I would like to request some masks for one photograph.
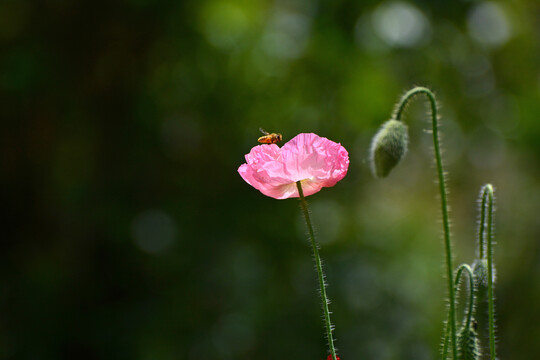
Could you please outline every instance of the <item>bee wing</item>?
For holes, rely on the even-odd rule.
[[[261,128],[259,128],[259,129],[263,134],[268,135],[270,134],[268,132]]]

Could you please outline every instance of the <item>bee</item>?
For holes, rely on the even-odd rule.
[[[278,143],[282,141],[282,134],[278,133],[269,133],[260,127],[259,130],[265,135],[258,138],[258,142],[265,144],[274,144]]]

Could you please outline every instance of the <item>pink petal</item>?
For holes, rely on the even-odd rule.
[[[346,175],[349,163],[348,154],[344,147],[339,144],[311,133],[298,135],[285,144],[281,149],[276,144],[255,146],[246,157],[246,162],[238,170],[244,180],[267,196],[279,199],[298,197],[298,192],[296,186],[296,181],[302,181],[302,188],[305,196],[316,193],[323,187],[333,186]]]

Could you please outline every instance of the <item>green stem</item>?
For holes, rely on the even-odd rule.
[[[448,288],[450,327],[452,347],[454,359],[457,359],[456,324],[456,310],[454,289],[453,282],[453,274],[452,255],[448,209],[447,200],[447,195],[439,141],[438,128],[438,118],[436,102],[434,95],[429,89],[422,87],[417,87],[410,90],[403,96],[396,109],[395,114],[395,119],[399,121],[409,100],[419,94],[423,94],[427,96],[430,102],[432,119],[432,131],[438,178],[439,189],[441,198],[441,207],[443,219],[444,239],[444,243],[446,255],[447,284]]]
[[[299,199],[308,230],[314,255],[319,281],[321,299],[324,315],[324,319],[330,351],[333,360],[337,360],[332,333],[333,327],[331,323],[329,307],[328,308],[329,301],[326,294],[326,290],[325,277],[323,272],[321,260],[315,238],[313,229],[310,218],[306,200],[305,199],[300,181],[296,182],[299,195]]]
[[[465,326],[466,328],[470,327],[471,323],[472,317],[474,310],[475,290],[473,273],[471,267],[466,264],[462,264],[459,268],[456,277],[456,288],[459,283],[459,279],[464,270],[467,272],[469,277],[469,286],[470,292],[467,316]]]
[[[487,236],[487,250],[488,272],[488,307],[489,327],[490,349],[490,356],[492,360],[496,360],[496,356],[494,314],[494,295],[493,272],[493,200],[494,202],[493,188],[491,184],[484,185],[484,191],[487,192],[488,198],[488,203]]]
[[[479,229],[479,259],[483,259],[484,257],[484,250],[485,246],[484,241],[485,226],[486,222],[485,215],[486,202],[488,195],[488,193],[487,186],[484,186],[481,191],[482,193],[481,211]]]
[[[470,266],[466,264],[462,264],[458,269],[456,274],[455,281],[455,293],[457,297],[457,294],[462,274],[464,270],[468,273],[470,294],[469,298],[468,309],[465,325],[466,328],[470,327],[474,310],[474,303],[475,299],[474,290],[474,281],[473,272]],[[442,359],[446,359],[448,351],[448,340],[449,336],[448,332],[449,328],[448,326],[449,320],[448,318],[447,321],[444,332],[445,334],[443,344]]]

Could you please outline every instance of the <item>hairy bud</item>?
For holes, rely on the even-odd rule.
[[[458,360],[478,360],[480,357],[480,346],[477,334],[473,327],[469,326],[470,327],[463,327],[459,333],[457,341],[458,345]]]
[[[488,264],[486,259],[476,259],[473,265],[473,272],[475,285],[478,291],[482,292],[487,290],[488,284]]]
[[[399,162],[406,153],[408,144],[408,132],[407,127],[403,122],[392,119],[383,124],[373,139],[371,144],[370,157],[372,170],[375,176],[379,178],[387,176],[390,172]]]

